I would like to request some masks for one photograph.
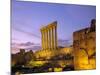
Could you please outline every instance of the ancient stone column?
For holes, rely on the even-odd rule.
[[[51,31],[49,27],[48,28],[48,35],[49,33],[48,37],[49,49],[51,49]]]
[[[56,47],[55,42],[55,26],[53,26],[53,31],[54,29],[53,33],[54,31],[54,48],[55,50],[55,45]]]
[[[41,37],[42,49],[44,49],[43,44],[43,30],[41,28]]]
[[[47,50],[49,48],[49,44],[48,33],[48,28],[46,28],[47,38]]]
[[[52,47],[50,48],[54,49],[54,29],[52,25],[51,32],[52,38],[51,43],[52,41]]]
[[[57,25],[55,25],[55,49],[57,49]]]
[[[45,49],[49,48],[48,47],[48,31],[46,26],[45,31],[45,40],[44,38],[45,42],[44,40],[45,44]]]
[[[43,49],[45,49],[45,37],[44,28],[42,32],[44,33],[42,33],[43,39],[42,37],[43,44],[42,42],[43,46]]]
[[[44,27],[43,31],[44,33],[44,37],[43,41],[44,45],[44,49],[46,49],[46,32]]]

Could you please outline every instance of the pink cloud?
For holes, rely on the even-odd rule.
[[[11,46],[11,51],[12,53],[16,53],[19,52],[20,49],[31,50],[37,50],[41,49],[40,45],[39,44],[35,44],[31,42],[27,42],[25,43],[12,43]]]

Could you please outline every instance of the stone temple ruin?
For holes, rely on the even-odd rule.
[[[42,27],[41,30],[42,40],[41,38],[42,42],[42,48],[43,50],[50,49],[50,50],[57,49],[57,22],[52,22],[54,23],[47,25],[49,26]]]
[[[52,65],[53,65],[53,69],[54,69],[59,65],[60,70],[58,71],[62,71],[67,67],[67,69],[73,70],[94,69],[96,68],[96,21],[94,18],[91,22],[90,27],[85,28],[77,31],[73,32],[73,42],[72,46],[68,47],[58,47],[57,40],[57,21],[54,22],[40,28],[41,34],[41,39],[42,49],[40,50],[36,50],[38,51],[34,52],[34,54],[32,50],[28,52],[24,52],[26,51],[23,49],[19,51],[21,52],[14,54],[12,54],[12,66],[16,66],[14,65],[19,64],[30,67],[33,67],[38,65],[40,68],[41,64],[42,66],[48,63]],[[68,68],[68,66],[69,66],[71,67]],[[54,66],[55,64],[55,68]]]
[[[67,54],[72,52],[72,48],[62,47],[64,48],[59,48],[57,42],[58,44],[57,39],[57,21],[56,21],[52,23],[51,23],[46,26],[41,27],[40,32],[41,30],[41,37],[42,49],[36,52],[35,54],[38,60],[38,58],[48,59],[52,58],[54,56],[58,56],[56,55],[60,56],[64,54]]]

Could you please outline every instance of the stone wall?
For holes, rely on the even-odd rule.
[[[82,29],[73,33],[73,43],[74,57],[74,62],[75,68],[76,70],[85,69],[95,69],[96,67],[96,35],[95,26],[95,22],[92,22],[92,21],[96,21],[94,20],[91,21],[91,25],[93,27],[87,27],[89,28]]]

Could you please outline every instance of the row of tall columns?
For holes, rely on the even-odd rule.
[[[57,49],[57,22],[54,22],[50,24],[49,25],[42,28],[41,29],[41,34],[42,40],[41,38],[42,44],[42,49],[48,49],[52,50],[53,49]]]

